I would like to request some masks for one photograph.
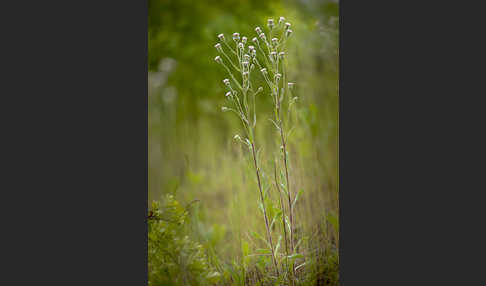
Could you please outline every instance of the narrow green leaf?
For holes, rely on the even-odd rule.
[[[280,220],[282,214],[282,210],[278,209],[277,210],[277,211],[275,215],[272,220],[270,227],[270,229],[272,229],[274,224],[278,221]]]
[[[288,257],[289,259],[294,260],[299,258],[303,258],[305,257],[301,254],[297,253],[295,254],[289,255]]]
[[[271,250],[267,249],[256,249],[255,251],[259,254],[271,254]]]
[[[270,225],[270,229],[272,229],[274,224],[275,224],[276,218],[275,220],[275,216],[272,220],[271,224]]]
[[[256,232],[253,231],[251,232],[252,236],[253,236],[258,239],[259,239],[264,242],[267,246],[270,246],[267,240],[264,239],[261,235]]]
[[[303,191],[303,189],[300,189],[296,195],[292,204],[292,208],[294,208],[295,205],[299,197],[299,196]]]
[[[296,267],[295,266],[295,270],[297,270],[306,264],[306,262],[305,262],[301,264]]]
[[[218,272],[212,272],[207,275],[207,280],[208,278],[209,282],[214,283],[218,282],[220,280],[221,274]]]
[[[285,216],[285,221],[287,225],[289,233],[291,233],[291,227],[289,221],[288,216]]]
[[[305,239],[307,239],[307,237],[302,237],[304,238],[299,239],[297,243],[294,247],[294,251],[298,250],[297,249],[303,241]]]
[[[279,237],[277,244],[275,248],[275,253],[278,253],[278,249],[279,250],[282,237],[280,234]]]
[[[263,205],[260,200],[259,202],[258,200],[258,205],[262,213],[264,213]]]

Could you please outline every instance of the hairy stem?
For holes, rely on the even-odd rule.
[[[253,142],[251,142],[253,159],[254,163],[254,167],[255,167],[258,184],[261,200],[263,207],[264,217],[266,226],[267,234],[271,249],[272,254],[272,258],[275,268],[278,277],[279,273],[277,264],[273,247],[273,244],[271,235],[267,216],[265,203],[264,200],[263,193],[261,185],[259,168],[258,168],[256,155],[255,151],[255,147]]]
[[[280,201],[280,205],[282,210],[282,226],[284,233],[285,246],[286,254],[286,269],[288,269],[288,259],[289,253],[288,248],[287,237],[287,233],[285,223],[285,210],[282,195],[278,182],[277,175],[277,166],[275,162],[274,169],[274,179],[275,185],[279,194]]]
[[[283,148],[283,157],[285,172],[286,182],[288,197],[289,212],[290,228],[290,246],[293,253],[295,251],[294,246],[294,230],[293,219],[292,198],[291,191],[288,172],[287,155],[286,143],[284,135],[284,133],[281,120],[279,120],[279,124],[280,130],[281,140]],[[293,265],[292,268],[292,274],[295,278],[295,271]],[[280,111],[279,114],[280,116]]]

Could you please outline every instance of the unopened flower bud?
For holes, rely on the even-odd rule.
[[[218,44],[214,44],[216,45],[214,46],[217,50],[218,52],[222,52],[222,48],[220,43],[216,43]]]
[[[288,31],[287,29],[285,33],[286,37],[288,37],[292,34],[292,30],[290,29],[288,29]]]
[[[278,55],[280,59],[284,59],[283,58],[285,54],[284,52],[280,52]]]
[[[271,57],[269,58],[273,61],[276,61],[277,57],[277,53],[273,51],[274,52],[271,52],[269,56]]]
[[[283,24],[285,22],[285,18],[281,16],[279,19],[279,25]]]
[[[244,73],[243,71],[243,77],[246,77],[244,78],[248,77],[249,73],[250,72],[245,71]]]
[[[214,59],[215,61],[221,64],[223,63],[223,62],[220,56],[216,56]]]
[[[278,42],[278,39],[276,38],[272,38],[272,44],[275,46],[277,46]]]
[[[246,61],[250,61],[251,58],[248,54],[244,54],[243,57],[244,60]]]
[[[286,22],[285,25],[285,30],[288,30],[290,28],[291,24],[288,22]]]
[[[240,40],[240,36],[239,33],[233,33],[233,40],[237,42]]]
[[[242,43],[245,44],[246,44],[247,40],[247,37],[243,36],[245,37],[242,37]]]
[[[263,87],[259,87],[257,90],[257,92],[259,92],[263,91]]]
[[[222,33],[218,35],[218,37],[220,41],[224,41],[225,40],[224,33],[223,35]]]
[[[255,36],[252,40],[252,41],[254,44],[258,44],[258,40]]]
[[[231,92],[229,90],[225,95],[226,97],[230,97],[231,96]]]
[[[263,40],[266,41],[266,37],[264,33],[262,33],[258,36]]]
[[[234,137],[234,140],[240,140],[241,138],[237,133]]]
[[[290,82],[288,82],[288,88],[290,89],[294,89],[292,88],[296,85],[294,83]]]
[[[256,50],[254,46],[250,45],[248,48],[251,56],[254,56],[252,57],[256,56]]]
[[[226,86],[230,86],[230,83],[229,79],[224,79],[223,82]]]
[[[240,50],[244,49],[244,45],[241,41],[239,44],[238,42],[238,47]]]
[[[282,74],[279,73],[275,74],[275,80],[278,82],[280,80],[281,76],[281,75]]]
[[[267,69],[266,68],[262,68],[261,70],[262,74],[265,74],[263,75],[267,74]]]
[[[255,30],[258,35],[262,33],[262,31],[260,27],[256,27]]]
[[[268,19],[268,26],[270,30],[273,29],[274,25],[274,20],[272,19]]]
[[[247,61],[243,61],[242,64],[244,72],[246,70],[248,70],[249,66],[249,62]]]
[[[223,106],[221,107],[223,108],[221,108],[223,112],[225,112],[229,110],[227,107]]]

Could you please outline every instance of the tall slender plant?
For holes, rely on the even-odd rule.
[[[257,119],[256,99],[258,94],[268,92],[262,87],[255,88],[255,82],[257,76],[254,71],[258,69],[269,90],[268,94],[272,98],[274,115],[271,120],[277,129],[282,153],[278,161],[282,161],[283,168],[285,175],[285,185],[278,182],[277,169],[277,163],[275,163],[274,174],[274,182],[279,196],[282,215],[282,227],[284,234],[286,271],[291,268],[289,280],[293,286],[295,274],[293,263],[289,258],[296,251],[294,243],[294,205],[296,200],[292,195],[289,177],[289,165],[287,140],[288,136],[287,127],[291,108],[296,98],[292,97],[291,90],[295,84],[288,82],[286,52],[286,43],[292,33],[291,24],[285,21],[285,17],[280,17],[277,25],[272,18],[268,20],[268,30],[270,41],[260,27],[254,28],[258,36],[252,39],[253,45],[248,45],[248,37],[240,37],[240,33],[234,33],[232,38],[234,43],[229,43],[223,34],[218,35],[219,41],[215,46],[220,55],[215,57],[215,61],[225,68],[230,78],[222,80],[228,90],[226,96],[231,105],[222,107],[222,111],[229,111],[235,113],[240,119],[244,128],[245,136],[235,135],[235,139],[247,146],[251,154],[259,191],[267,236],[267,241],[271,249],[272,260],[277,276],[279,275],[278,258],[279,241],[274,249],[271,231],[274,221],[270,225],[262,185],[262,179],[255,135]],[[285,213],[284,199],[287,201],[288,219]],[[286,115],[283,106],[287,107]],[[289,233],[287,237],[287,228]]]

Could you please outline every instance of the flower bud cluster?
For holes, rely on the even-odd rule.
[[[257,115],[250,112],[256,112],[254,107],[248,106],[247,96],[254,96],[264,90],[261,86],[254,90],[258,83],[252,81],[255,76],[264,79],[270,89],[270,94],[274,100],[275,104],[279,105],[285,94],[294,88],[294,83],[287,82],[287,77],[285,72],[286,56],[285,48],[287,40],[292,33],[291,24],[283,17],[279,17],[277,22],[270,18],[267,22],[269,41],[263,29],[259,27],[255,28],[256,36],[249,41],[248,37],[242,36],[237,32],[232,33],[233,45],[226,41],[224,34],[217,35],[219,42],[214,45],[215,49],[220,54],[213,59],[228,71],[229,78],[222,80],[227,89],[225,96],[229,101],[233,103],[234,107],[222,107],[222,111],[232,111],[239,115],[242,120],[245,127],[249,128],[255,124]],[[259,75],[252,72],[256,68],[260,71]],[[234,138],[241,140],[238,135]],[[224,62],[222,57],[225,57]],[[263,42],[261,46],[260,41]]]

